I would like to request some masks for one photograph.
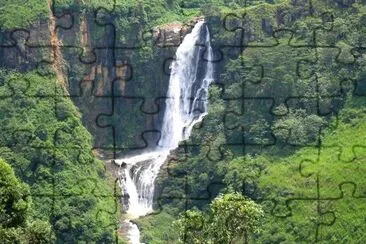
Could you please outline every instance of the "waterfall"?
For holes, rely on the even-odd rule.
[[[213,68],[212,59],[213,53],[211,48],[209,30],[203,21],[199,21],[194,27],[191,33],[186,35],[183,41],[176,51],[176,59],[172,64],[171,69],[171,73],[167,95],[165,111],[161,128],[161,137],[159,141],[158,146],[151,151],[135,156],[116,160],[117,164],[125,163],[124,173],[125,177],[124,182],[120,182],[126,190],[129,196],[127,213],[130,219],[137,218],[153,211],[154,183],[161,167],[168,157],[171,150],[176,149],[181,141],[188,139],[192,129],[195,124],[201,121],[207,112],[208,89],[210,84],[213,80]],[[130,228],[129,238],[132,243],[140,243],[135,239],[139,239],[138,229],[133,223],[129,222]],[[203,61],[204,53],[206,51],[206,57]]]

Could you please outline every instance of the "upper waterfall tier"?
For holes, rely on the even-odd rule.
[[[202,20],[196,24],[191,33],[186,36],[176,52],[176,59],[173,63],[171,69],[171,75],[167,95],[166,105],[164,117],[161,129],[161,139],[159,143],[160,150],[169,150],[177,148],[180,141],[188,139],[192,128],[195,123],[199,122],[206,113],[207,109],[208,88],[213,79],[213,63],[203,60],[206,51],[207,60],[212,60],[212,49],[210,45],[210,38],[208,29]]]

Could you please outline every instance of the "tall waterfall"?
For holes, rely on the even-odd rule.
[[[131,219],[148,214],[153,211],[154,182],[158,174],[161,167],[166,160],[171,150],[176,149],[180,141],[188,139],[194,125],[198,122],[200,122],[207,112],[208,87],[213,80],[213,68],[212,59],[213,53],[211,48],[209,30],[203,21],[199,21],[194,27],[191,33],[186,35],[183,41],[176,51],[176,60],[172,63],[171,70],[171,74],[167,93],[166,106],[161,129],[161,137],[159,141],[158,146],[151,151],[140,155],[116,160],[117,164],[125,163],[125,182],[122,182],[129,196],[129,201],[127,213]],[[139,236],[138,229],[130,221],[131,229],[129,236],[132,243],[139,243]]]

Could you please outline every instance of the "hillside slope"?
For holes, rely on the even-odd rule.
[[[82,125],[77,110],[68,97],[57,96],[57,91],[62,92],[54,76],[40,76],[37,72],[23,73],[1,70],[3,85],[0,89],[1,96],[0,103],[1,116],[0,121],[2,128],[0,135],[0,154],[13,168],[17,176],[30,186],[30,194],[33,200],[33,209],[32,218],[49,221],[56,236],[58,242],[73,242],[77,240],[100,241],[112,242],[114,238],[114,232],[118,216],[117,212],[118,207],[113,196],[113,181],[109,182],[103,163],[95,158],[92,152],[92,141],[91,136]]]

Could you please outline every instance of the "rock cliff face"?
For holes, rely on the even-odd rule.
[[[193,27],[195,20],[187,25],[177,22],[156,27],[149,31],[136,30],[136,33],[124,33],[123,39],[118,33],[118,27],[102,25],[95,20],[94,13],[81,12],[71,16],[67,15],[56,18],[50,10],[49,20],[40,20],[31,24],[28,29],[22,29],[1,33],[4,38],[0,40],[4,48],[0,48],[1,61],[0,66],[17,69],[22,71],[37,70],[42,74],[47,75],[51,74],[57,77],[61,86],[68,89],[58,91],[59,96],[70,96],[81,112],[84,124],[95,137],[95,147],[108,149],[114,146],[122,150],[126,148],[144,148],[145,139],[155,141],[160,137],[158,131],[164,108],[164,98],[168,85],[170,71],[169,66],[174,57],[175,52],[184,37]],[[145,135],[142,141],[141,133],[147,130],[152,131],[150,135]],[[105,117],[97,117],[104,113]]]

